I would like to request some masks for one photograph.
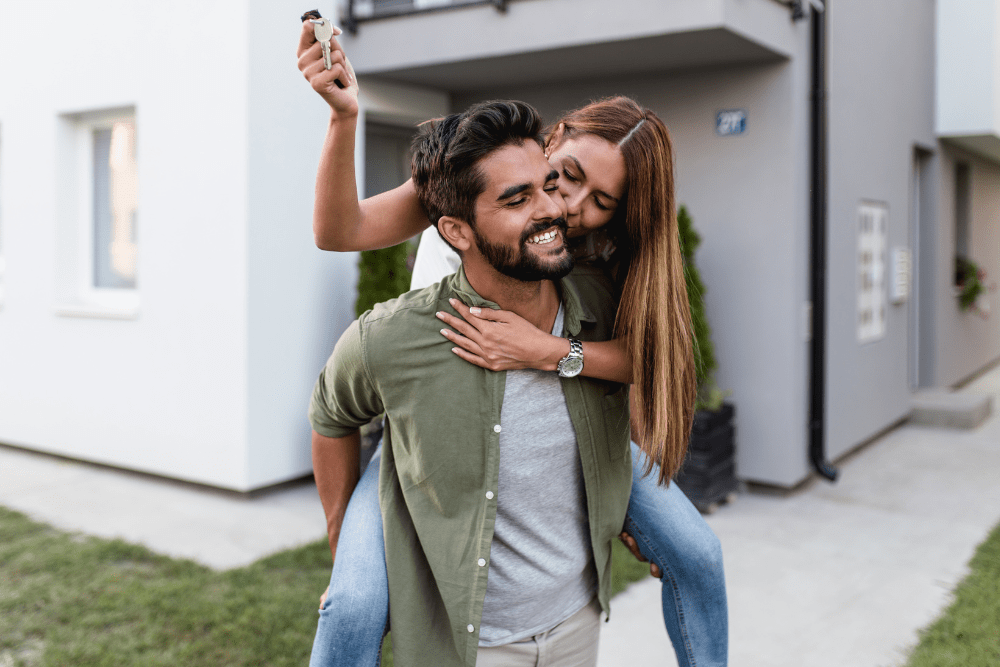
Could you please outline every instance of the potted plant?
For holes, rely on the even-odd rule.
[[[959,304],[960,310],[975,313],[984,319],[988,319],[989,311],[989,302],[981,299],[987,292],[995,291],[995,284],[986,285],[986,271],[978,266],[974,261],[962,256],[956,256],[955,279],[955,291]]]
[[[695,250],[702,240],[694,229],[687,207],[681,206],[678,212],[678,228],[685,269],[686,282],[692,321],[697,382],[698,386],[693,426],[686,460],[674,480],[699,510],[708,513],[737,489],[737,481],[735,475],[735,406],[724,400],[728,393],[719,389],[713,376],[717,365],[706,315],[703,295],[706,290],[694,261]]]

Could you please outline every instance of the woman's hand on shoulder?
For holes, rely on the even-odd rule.
[[[340,34],[339,29],[335,29],[335,36],[330,40],[332,69],[326,70],[321,44],[315,39],[313,23],[306,19],[302,25],[302,30],[297,50],[298,66],[303,75],[313,88],[330,106],[335,119],[357,118],[358,112],[358,96],[359,90],[354,70],[336,38],[336,34]]]
[[[569,345],[566,340],[541,331],[526,320],[509,311],[469,307],[457,299],[449,299],[451,304],[462,317],[456,317],[441,310],[436,316],[453,329],[441,329],[441,334],[457,346],[452,349],[455,354],[468,362],[492,371],[515,370],[530,368],[549,371],[556,370],[556,363],[569,352]]]

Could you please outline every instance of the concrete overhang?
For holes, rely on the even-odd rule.
[[[426,14],[416,14],[362,23],[357,35],[343,35],[340,39],[359,75],[448,90],[470,90],[510,84],[544,83],[548,81],[634,75],[649,72],[789,59],[798,44],[800,24],[792,24],[788,9],[774,0],[623,0],[612,5],[603,0],[514,0],[504,14],[487,5]]]
[[[936,3],[936,133],[940,139],[1000,163],[1000,0],[944,0]]]
[[[938,137],[943,141],[988,159],[996,163],[1000,163],[1000,136],[995,133],[985,133],[957,135],[943,135]]]

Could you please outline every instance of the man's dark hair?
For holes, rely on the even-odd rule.
[[[427,213],[431,223],[436,226],[442,216],[449,215],[475,225],[475,202],[486,186],[479,164],[480,160],[506,145],[522,145],[526,139],[542,145],[539,134],[542,124],[539,114],[531,105],[517,101],[503,100],[477,103],[464,112],[424,124],[413,145],[411,167],[414,185],[420,202]]]

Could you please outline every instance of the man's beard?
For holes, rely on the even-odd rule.
[[[516,250],[511,247],[493,243],[481,236],[476,226],[472,229],[478,249],[489,264],[501,274],[523,282],[532,282],[544,280],[557,280],[567,275],[574,267],[574,259],[563,241],[563,256],[555,263],[546,263],[539,257],[527,251],[528,239],[532,236],[552,227],[561,229],[564,240],[568,225],[562,217],[549,222],[541,223],[530,228],[523,233]]]

